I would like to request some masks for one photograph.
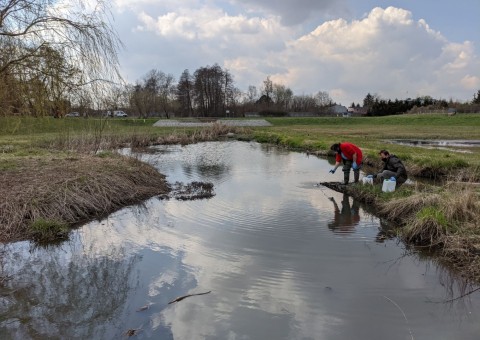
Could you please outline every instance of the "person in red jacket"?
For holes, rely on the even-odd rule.
[[[354,182],[357,183],[359,179],[360,169],[362,165],[363,157],[362,152],[359,147],[351,143],[345,142],[341,143],[336,143],[331,146],[331,150],[336,153],[336,162],[334,168],[328,171],[333,174],[340,165],[343,162],[344,184],[348,184],[350,175],[350,169],[353,169],[354,175]]]

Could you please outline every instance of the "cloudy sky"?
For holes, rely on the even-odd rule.
[[[197,68],[217,63],[233,75],[237,87],[245,92],[251,84],[260,89],[265,78],[269,76],[274,82],[291,88],[295,94],[311,95],[326,90],[333,100],[344,105],[361,102],[368,92],[387,99],[414,97],[428,95],[437,98],[470,101],[480,87],[480,0],[441,1],[435,0],[235,0],[114,0],[112,4],[113,24],[125,46],[120,56],[122,74],[129,83],[135,83],[153,68],[174,75],[177,80],[184,69],[188,69],[192,74]]]

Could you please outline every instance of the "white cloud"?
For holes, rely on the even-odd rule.
[[[139,15],[139,19],[142,25],[143,30],[151,31],[166,38],[184,38],[188,40],[196,39],[203,40],[231,40],[233,44],[243,37],[256,36],[264,40],[269,37],[272,38],[281,30],[285,31],[275,20],[258,18],[248,18],[242,15],[236,16],[227,15],[223,10],[212,8],[203,8],[203,9],[183,11],[175,13],[171,12],[155,18],[142,11]]]
[[[422,21],[415,22],[410,11],[390,7],[386,9],[375,8],[366,18],[359,21],[348,22],[342,19],[335,20],[324,23],[308,34],[289,42],[286,49],[270,61],[288,71],[272,74],[272,80],[292,87],[295,93],[313,93],[327,88],[334,100],[347,104],[353,101],[360,102],[368,92],[377,93],[386,98],[402,98],[419,95],[428,95],[445,98],[470,98],[465,90],[470,90],[476,83],[479,66],[479,60],[470,41],[460,44],[450,43],[437,32],[433,31]],[[243,61],[243,65],[256,65],[255,59]],[[232,63],[232,69],[238,63]]]
[[[299,24],[311,18],[320,16],[327,17],[335,14],[347,12],[345,0],[298,0],[294,1],[288,0],[243,0],[241,1],[233,1],[236,3],[244,6],[251,11],[255,10],[260,12],[265,11],[268,13],[273,13],[281,18],[282,24],[289,26]]]
[[[375,8],[362,19],[348,21],[342,18],[324,22],[308,32],[301,32],[302,26],[285,26],[288,9],[294,11],[285,0],[278,2],[278,9],[267,15],[259,11],[274,7],[274,2],[260,1],[249,11],[242,11],[232,2],[228,10],[218,7],[215,2],[191,1],[182,2],[174,1],[157,2],[149,0],[141,0],[134,3],[118,0],[116,4],[123,12],[119,12],[130,24],[129,30],[120,24],[128,53],[123,56],[122,61],[130,81],[138,79],[150,69],[154,67],[177,76],[186,68],[193,72],[197,68],[216,63],[228,69],[233,74],[238,87],[245,91],[249,85],[259,86],[269,74],[272,80],[290,87],[297,94],[313,94],[319,91],[329,91],[334,101],[347,105],[353,101],[360,102],[368,92],[392,99],[428,95],[438,98],[470,100],[474,89],[478,87],[480,62],[472,42],[450,42],[424,20],[415,20],[412,12],[395,7]],[[312,10],[332,9],[328,0],[315,4],[306,0]],[[243,2],[244,7],[250,2]]]

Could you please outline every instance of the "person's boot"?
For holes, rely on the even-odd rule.
[[[360,175],[359,171],[354,171],[354,183],[357,183],[359,180],[359,175]]]
[[[346,186],[349,182],[350,168],[348,171],[344,171],[344,183]]]

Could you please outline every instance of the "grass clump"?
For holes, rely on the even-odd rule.
[[[45,218],[40,218],[32,222],[32,223],[29,227],[29,234],[31,238],[37,242],[41,243],[45,243],[67,238],[68,236],[69,228],[67,223],[60,221],[44,219]]]
[[[443,243],[444,237],[447,233],[448,229],[448,222],[444,213],[438,207],[432,206],[425,206],[415,214],[415,218],[407,226],[402,234],[407,241],[422,245],[427,245],[430,247],[434,247]]]

